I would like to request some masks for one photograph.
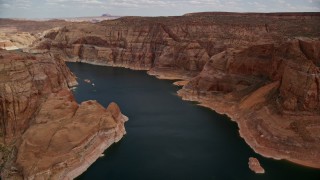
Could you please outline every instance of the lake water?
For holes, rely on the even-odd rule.
[[[98,66],[80,63],[68,63],[69,68],[78,78],[79,85],[74,94],[78,102],[93,99],[106,106],[113,101],[119,105],[123,113],[129,117],[129,121],[125,124],[127,133],[121,141],[113,145],[104,152],[105,156],[99,159],[84,173],[76,179],[95,180],[105,179],[110,180],[219,180],[230,179],[249,180],[254,179],[261,180],[289,179],[320,180],[320,171],[295,165],[286,161],[278,161],[262,157],[254,152],[239,135],[237,125],[224,115],[220,115],[206,108],[201,107],[192,102],[182,101],[176,94],[178,87],[172,85],[172,81],[159,80],[154,77],[147,75],[145,71],[135,71],[127,69]],[[248,160],[251,156],[259,159],[267,173],[258,176],[248,168]],[[95,86],[82,81],[89,78]]]

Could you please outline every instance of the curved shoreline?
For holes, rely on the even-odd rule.
[[[271,158],[275,160],[286,160],[293,163],[310,168],[320,169],[320,165],[319,164],[303,160],[296,159],[282,154],[273,149],[268,148],[259,146],[252,137],[248,136],[250,135],[248,129],[237,114],[237,113],[234,114],[229,111],[224,111],[207,103],[196,97],[190,97],[193,95],[188,95],[188,98],[181,94],[181,89],[176,93],[182,100],[189,101],[195,101],[199,103],[198,105],[208,108],[220,114],[224,114],[228,116],[230,120],[236,122],[239,128],[239,133],[240,137],[244,139],[247,145],[257,153],[267,158]],[[177,80],[175,81],[181,80],[188,81],[191,77],[181,75],[173,74],[167,74],[161,75],[159,71],[154,72],[150,73],[150,69],[147,70],[147,74],[155,77],[160,80]],[[119,67],[126,68],[134,70],[146,70],[144,69],[136,69],[126,66],[118,65],[114,65],[104,64],[87,61],[66,61],[69,62],[79,62],[93,65],[102,66],[115,67]],[[219,102],[222,103],[224,102]]]
[[[259,146],[253,137],[249,137],[249,131],[245,123],[242,121],[246,120],[241,118],[238,114],[240,113],[232,113],[232,109],[228,111],[217,108],[219,107],[212,106],[208,103],[205,102],[198,98],[193,96],[190,94],[188,94],[188,98],[184,95],[181,94],[182,88],[181,89],[177,91],[177,94],[182,100],[187,101],[194,101],[200,103],[197,105],[208,108],[218,113],[219,114],[229,116],[230,120],[237,123],[239,130],[239,134],[241,138],[245,141],[247,145],[257,153],[267,158],[271,158],[275,160],[286,160],[301,166],[307,167],[309,168],[320,169],[320,165],[319,163],[315,163],[308,161],[303,160],[294,158],[287,156],[285,156],[274,149]],[[148,73],[146,74],[154,76],[158,79],[163,80],[177,80],[172,84],[178,86],[182,87],[185,85],[179,85],[181,81],[189,81],[189,79],[183,78],[181,78],[182,76],[159,75],[155,73]],[[224,102],[219,102],[222,103]]]
[[[119,142],[126,133],[124,129],[124,124],[118,124],[114,132],[109,132],[97,133],[98,139],[105,139],[105,141],[101,141],[100,143],[95,143],[96,145],[93,150],[88,153],[86,157],[84,157],[83,163],[76,167],[71,170],[64,175],[67,179],[73,179],[79,176],[87,170],[101,155],[106,150],[113,144]],[[126,120],[128,119],[126,116],[122,115],[122,118]],[[113,136],[111,135],[115,136],[113,138],[109,137],[110,135]]]
[[[250,136],[250,132],[246,125],[237,113],[233,114],[232,113],[228,111],[228,112],[224,111],[205,102],[200,99],[193,96],[193,98],[186,98],[186,95],[183,95],[180,90],[180,94],[178,90],[178,96],[182,98],[183,100],[188,101],[195,101],[199,103],[198,105],[204,107],[208,108],[218,113],[218,114],[222,114],[227,116],[231,119],[230,120],[237,123],[239,130],[239,134],[241,138],[245,141],[247,145],[257,153],[267,158],[271,158],[275,160],[286,160],[295,164],[298,165],[310,168],[319,169],[320,169],[320,165],[319,164],[303,160],[296,159],[288,156],[285,157],[284,155],[278,152],[274,149],[259,146],[258,144],[252,136]]]

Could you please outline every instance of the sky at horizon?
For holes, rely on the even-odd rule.
[[[122,16],[170,16],[181,15],[192,12],[218,11],[235,12],[320,12],[320,0],[0,0],[0,18],[51,18],[74,17],[99,16],[105,13]]]

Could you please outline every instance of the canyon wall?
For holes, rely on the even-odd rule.
[[[240,134],[255,151],[265,156],[280,159],[287,159],[294,162],[308,166],[320,168],[320,94],[320,88],[319,84],[320,76],[319,61],[320,45],[320,41],[306,41],[297,40],[277,45],[269,44],[252,46],[246,49],[240,50],[228,50],[212,57],[199,75],[189,81],[178,93],[183,99],[201,102],[201,105],[214,109],[218,112],[227,114],[238,123]],[[305,49],[310,49],[307,54]]]
[[[78,60],[99,64],[126,67],[134,69],[154,70],[163,69],[194,71],[199,72],[212,56],[229,48],[240,48],[258,44],[273,43],[279,42],[300,36],[319,37],[319,27],[315,24],[320,21],[319,15],[313,18],[300,20],[284,18],[278,20],[271,17],[267,17],[257,18],[249,16],[195,16],[167,17],[126,17],[111,21],[106,21],[95,24],[84,23],[72,24],[58,30],[54,30],[38,41],[35,45],[33,53],[41,50],[62,51],[70,59]]]
[[[56,61],[50,54],[39,56],[27,54],[19,52],[9,52],[2,49],[0,58],[1,58],[0,70],[1,74],[1,82],[0,86],[1,90],[1,104],[0,108],[1,116],[0,118],[1,134],[5,139],[11,139],[22,134],[28,127],[32,118],[43,101],[45,97],[52,93],[57,92],[60,90],[76,85],[76,80],[61,58],[56,57]]]
[[[238,123],[241,135],[255,151],[266,156],[281,159],[287,159],[291,161],[309,166],[320,168],[320,135],[320,118],[319,61],[320,13],[273,13],[269,14],[249,13],[196,13],[178,17],[126,17],[94,24],[87,23],[71,24],[59,29],[52,30],[43,37],[35,42],[29,52],[38,53],[48,52],[61,55],[67,61],[77,61],[101,65],[125,67],[140,70],[148,70],[149,74],[168,79],[182,79],[186,81],[177,83],[185,86],[178,94],[187,100],[194,100],[221,113],[225,113]]]
[[[75,78],[65,64],[61,57],[49,53],[39,55],[29,54],[17,51],[12,51],[0,50],[0,135],[1,139],[0,144],[0,157],[1,179],[18,179],[22,178],[27,179],[71,179],[79,175],[87,169],[103,152],[108,147],[113,143],[119,141],[125,133],[124,123],[128,118],[122,115],[119,108],[115,103],[111,103],[107,109],[103,107],[95,101],[88,101],[77,104],[69,88],[77,84]]]

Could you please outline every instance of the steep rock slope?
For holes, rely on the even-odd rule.
[[[6,139],[10,139],[21,135],[28,127],[32,118],[43,101],[48,94],[70,87],[76,84],[75,78],[62,60],[57,57],[54,61],[50,54],[40,56],[32,55],[19,52],[9,52],[1,49],[0,59],[1,60],[0,69],[1,78],[0,82],[1,104],[0,109],[1,115],[0,119],[1,133],[2,137]]]
[[[119,141],[125,133],[124,123],[127,119],[120,111],[118,106],[114,103],[110,104],[107,110],[95,101],[87,101],[78,105],[73,98],[72,94],[67,90],[63,90],[56,93],[51,94],[43,105],[35,119],[36,123],[25,132],[22,137],[22,142],[19,147],[16,161],[17,167],[22,170],[24,178],[58,179],[73,179],[85,171],[104,151],[108,147],[112,144]]]
[[[258,18],[254,16],[245,14],[225,15],[217,13],[211,15],[203,16],[159,17],[125,17],[111,21],[106,21],[96,24],[84,23],[67,25],[59,30],[54,30],[35,43],[33,52],[51,51],[65,54],[68,60],[80,61],[103,65],[127,67],[127,68],[149,70],[151,74],[166,75],[176,77],[187,77],[196,75],[202,69],[204,65],[212,56],[229,48],[247,47],[252,45],[278,42],[299,36],[319,37],[319,28],[316,24],[320,23],[320,14],[314,16],[306,15],[299,19],[295,19],[290,16],[280,16],[276,17],[267,14]]]
[[[179,91],[179,95],[188,100],[195,100],[200,102],[205,106],[212,108],[221,113],[225,113],[238,122],[241,135],[252,148],[265,156],[284,159],[310,166],[320,168],[320,88],[319,84],[320,78],[319,58],[320,48],[320,41],[308,41],[296,40],[291,42],[280,44],[269,44],[252,46],[241,50],[237,50],[231,49],[216,55],[212,57],[198,76],[193,79]]]
[[[77,176],[87,169],[101,154],[108,147],[113,143],[119,141],[125,133],[124,123],[128,118],[122,115],[119,108],[115,103],[111,103],[107,109],[103,107],[95,101],[90,101],[84,102],[78,105],[68,87],[73,86],[77,83],[74,77],[60,57],[49,54],[43,55],[35,55],[19,52],[0,50],[0,94],[1,156],[1,178],[6,179],[10,178],[39,179],[71,179]]]

